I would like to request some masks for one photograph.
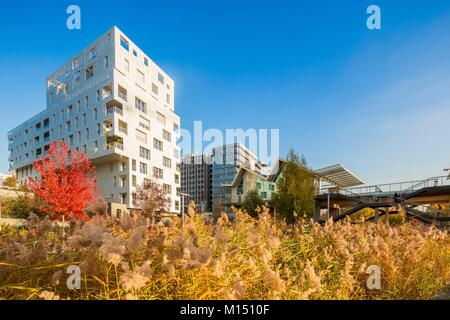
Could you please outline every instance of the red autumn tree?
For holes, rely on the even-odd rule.
[[[67,144],[63,141],[59,144],[55,141],[51,143],[48,151],[47,156],[34,162],[33,166],[40,175],[38,179],[31,178],[28,187],[34,193],[40,204],[41,209],[52,213],[52,219],[70,218],[88,220],[88,216],[84,213],[84,209],[92,202],[98,198],[98,193],[97,180],[95,176],[95,168],[88,157],[83,153],[75,150],[71,151]]]
[[[169,206],[170,200],[166,193],[161,186],[161,185],[156,182],[152,181],[146,181],[143,185],[138,187],[136,191],[136,197],[134,200],[134,204],[136,208],[141,210],[142,214],[148,216],[152,216],[167,211],[167,207]]]

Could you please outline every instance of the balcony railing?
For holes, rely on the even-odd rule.
[[[123,143],[116,142],[112,142],[107,144],[107,149],[117,148],[118,149],[123,150],[124,148],[124,147]]]
[[[107,109],[107,114],[109,115],[115,113],[117,113],[123,116],[123,110],[117,107],[111,107]]]
[[[125,127],[120,127],[119,125],[119,132],[121,132],[125,134],[127,134],[127,128]]]
[[[110,135],[113,133],[113,126],[105,126],[103,127],[103,131],[105,135],[105,136]]]
[[[107,99],[112,96],[112,90],[104,90],[103,93],[103,99]]]
[[[118,96],[125,101],[127,101],[127,95],[123,93],[119,92],[118,91]]]

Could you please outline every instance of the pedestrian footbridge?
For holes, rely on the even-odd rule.
[[[374,209],[375,216],[367,220],[378,220],[379,217],[386,214],[394,214],[399,213],[401,209],[410,217],[426,223],[435,223],[448,226],[450,225],[450,218],[447,211],[442,208],[437,210],[435,214],[420,209],[434,204],[439,205],[450,205],[450,180],[448,176],[440,176],[422,180],[367,186],[355,186],[344,188],[337,186],[339,181],[335,184],[331,184],[320,190],[315,199],[315,217],[318,221],[331,218],[336,222],[359,211],[366,208]]]

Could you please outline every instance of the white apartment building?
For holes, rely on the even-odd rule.
[[[103,196],[109,203],[120,203],[129,208],[133,208],[133,197],[137,186],[143,184],[146,179],[153,179],[161,183],[171,200],[170,212],[180,213],[180,200],[177,193],[180,186],[180,153],[177,143],[179,137],[180,119],[174,110],[174,81],[125,35],[117,27],[113,27],[79,54],[74,57],[55,72],[47,80],[47,105],[46,109],[9,132],[10,169],[15,172],[19,182],[25,182],[29,176],[37,175],[32,168],[33,161],[45,155],[51,141],[66,141],[71,148],[85,152],[95,165],[100,188]]]

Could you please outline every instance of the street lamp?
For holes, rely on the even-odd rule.
[[[185,213],[184,208],[185,197],[189,197],[191,195],[189,194],[180,192],[178,193],[181,197],[181,202],[182,206],[181,207],[182,221],[182,225],[184,225],[184,217]]]

